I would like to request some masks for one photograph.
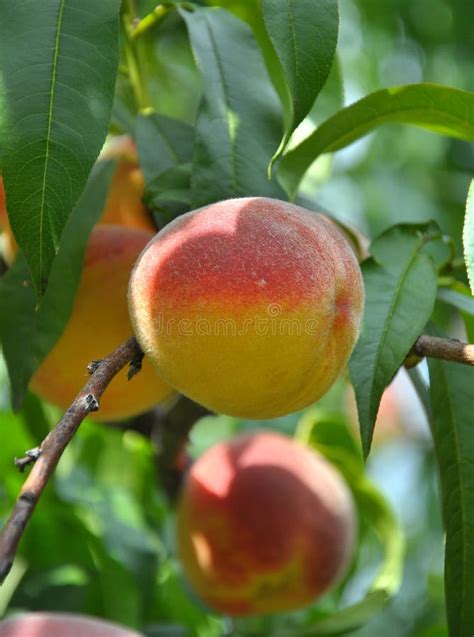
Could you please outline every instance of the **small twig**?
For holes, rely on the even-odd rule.
[[[146,110],[150,105],[150,97],[147,82],[143,75],[143,66],[142,61],[143,53],[140,42],[133,40],[131,35],[138,24],[137,20],[136,9],[134,0],[127,0],[125,6],[126,10],[123,14],[123,26],[125,34],[124,46],[129,78],[132,89],[135,96],[136,104],[140,111]]]
[[[62,454],[83,420],[90,412],[98,409],[101,396],[116,374],[129,362],[138,360],[142,353],[137,341],[132,337],[99,362],[95,361],[91,373],[91,377],[79,393],[63,417],[45,439],[39,449],[27,453],[25,458],[15,461],[21,470],[28,464],[34,463],[30,473],[24,483],[11,515],[7,520],[0,534],[0,585],[4,581],[10,570],[22,535],[41,495]]]
[[[144,356],[144,352],[140,350],[140,351],[135,354],[130,361],[129,368],[127,375],[128,380],[130,380],[142,369],[142,365]]]
[[[171,504],[175,502],[180,489],[184,474],[190,463],[190,459],[185,451],[191,429],[200,418],[210,414],[209,410],[182,395],[173,407],[165,414],[158,418],[152,432],[152,439],[155,445],[157,469],[159,481]]]
[[[34,464],[38,458],[41,452],[40,447],[36,447],[36,448],[29,450],[25,452],[25,456],[21,458],[15,458],[14,460],[15,466],[20,470],[18,471],[23,472],[26,467],[30,464]]]
[[[130,36],[131,40],[138,38],[163,19],[170,10],[174,8],[172,5],[159,4],[148,14],[141,19],[135,20]]]
[[[474,344],[467,344],[454,339],[441,338],[427,335],[422,335],[416,341],[412,351],[417,357],[429,357],[474,366]]]

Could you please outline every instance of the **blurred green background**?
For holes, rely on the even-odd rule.
[[[6,584],[0,590],[0,616],[21,609],[83,612],[109,618],[159,636],[195,635],[201,637],[268,634],[283,625],[303,624],[318,613],[317,607],[285,619],[232,622],[210,614],[192,596],[182,579],[173,541],[173,515],[157,479],[152,442],[135,431],[125,431],[85,422],[67,451],[22,541],[20,556]],[[461,256],[461,231],[466,193],[474,172],[474,146],[401,125],[384,127],[332,157],[323,156],[306,175],[301,193],[372,238],[393,223],[434,219],[454,238]],[[360,637],[437,637],[446,635],[443,592],[443,536],[433,455],[426,420],[404,371],[386,393],[377,424],[376,443],[368,463],[368,474],[394,508],[408,541],[402,587],[394,602],[353,635]],[[341,0],[338,54],[346,105],[380,87],[428,80],[474,91],[474,3],[470,0]],[[146,55],[157,83],[151,87],[157,111],[192,122],[198,104],[200,85],[184,29],[174,14],[149,35]],[[13,468],[12,459],[38,443],[59,414],[30,396],[20,414],[9,412],[6,374],[2,365],[0,373],[0,521],[7,515],[24,478]],[[368,528],[361,534],[362,541],[355,569],[344,588],[322,600],[318,607],[325,609],[355,601],[363,595],[380,559],[380,547]],[[301,414],[268,423],[243,422],[225,417],[208,417],[193,431],[191,449],[196,455],[211,444],[242,429],[268,426],[292,435]],[[343,379],[324,399],[319,407],[329,410],[336,420],[342,417],[356,435],[356,415],[347,381]],[[340,98],[337,81],[330,81],[313,113],[296,134],[306,134],[315,124],[336,110]],[[118,86],[123,100],[117,103],[115,127],[124,126],[127,120],[127,86]],[[446,325],[452,321],[448,309],[440,304],[438,311]],[[155,4],[143,2],[143,14]]]

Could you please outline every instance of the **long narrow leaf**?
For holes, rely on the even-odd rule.
[[[474,634],[474,448],[474,418],[473,414],[474,396],[474,368],[432,359],[429,361],[431,396],[433,406],[431,426],[439,470],[443,513],[446,535],[445,560],[445,590],[450,637],[467,637]]]
[[[386,232],[371,245],[371,252],[375,256],[362,264],[366,296],[366,302],[362,332],[350,362],[350,372],[356,395],[363,451],[366,457],[370,450],[376,417],[383,392],[401,365],[429,319],[434,308],[437,286],[437,272],[433,259],[424,252],[426,244],[421,226],[398,226]],[[425,233],[429,236],[431,224],[426,224]]]
[[[118,58],[118,24],[119,0],[49,0],[43,3],[32,0],[0,0],[0,68],[4,94],[1,148],[2,152],[2,168],[11,227],[30,267],[34,287],[39,300],[44,295],[65,224],[84,187],[91,168],[104,142],[110,118]]]
[[[338,11],[337,0],[275,0],[262,0],[261,5],[266,29],[282,67],[290,96],[291,111],[280,152],[293,131],[309,112],[328,77],[335,53],[338,30]]]
[[[382,124],[391,123],[402,123],[415,125],[441,134],[474,142],[474,93],[434,84],[424,83],[389,88],[378,91],[341,110],[323,123],[306,139],[283,157],[279,169],[279,179],[291,198],[295,196],[300,182],[304,174],[319,155],[344,148]]]
[[[204,94],[197,117],[192,182],[193,207],[198,207],[225,198],[257,195],[283,198],[284,194],[277,182],[268,180],[267,167],[282,135],[282,118],[279,100],[266,71],[262,56],[251,30],[246,24],[223,9],[195,7],[193,11],[179,10],[187,25],[194,54],[202,77]]]

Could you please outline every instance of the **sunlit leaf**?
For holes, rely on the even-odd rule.
[[[313,0],[262,0],[261,4],[265,26],[275,51],[273,65],[280,61],[290,99],[284,101],[289,105],[290,112],[286,118],[287,125],[283,141],[278,152],[282,151],[291,134],[309,112],[328,77],[335,52],[338,30],[338,8],[336,0],[321,0],[317,2]]]
[[[344,148],[382,124],[391,123],[402,123],[415,125],[441,134],[474,142],[474,93],[434,84],[426,83],[387,88],[371,94],[343,109],[324,122],[310,136],[284,156],[279,167],[279,179],[291,198],[295,196],[300,182],[304,174],[319,155]]]
[[[469,280],[472,294],[474,295],[474,180],[473,180],[469,189],[469,192],[466,204],[466,212],[463,231],[463,240],[465,261]]]

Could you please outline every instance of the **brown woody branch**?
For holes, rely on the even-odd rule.
[[[10,570],[22,535],[44,489],[62,454],[81,423],[90,412],[98,410],[101,396],[113,378],[126,364],[130,363],[129,378],[139,370],[143,354],[135,338],[130,338],[102,360],[94,362],[88,367],[91,377],[75,399],[58,424],[52,429],[39,448],[28,452],[24,458],[14,461],[21,470],[28,464],[34,464],[22,488],[13,510],[0,533],[0,585],[4,581]]]
[[[174,504],[179,492],[185,472],[192,462],[186,452],[190,432],[195,423],[201,418],[212,413],[204,407],[181,395],[175,405],[165,414],[158,418],[151,436],[155,446],[155,455],[159,482],[166,494],[170,503]]]
[[[454,339],[441,338],[427,335],[422,335],[417,340],[412,350],[415,355],[419,357],[429,357],[474,366],[474,344],[467,344]]]

